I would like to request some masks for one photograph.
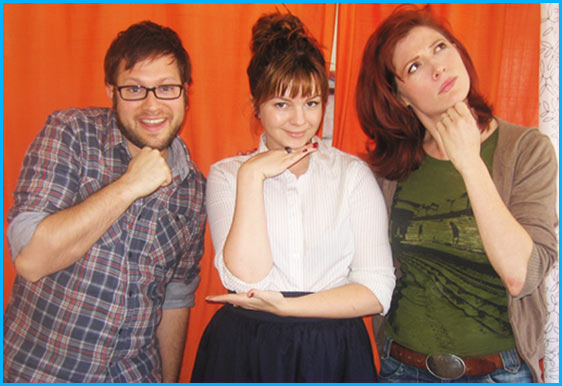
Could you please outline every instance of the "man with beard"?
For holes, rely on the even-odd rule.
[[[187,89],[191,82],[191,67],[188,55],[175,31],[150,22],[141,22],[118,34],[105,56],[106,89],[114,108],[70,109],[53,113],[27,151],[15,193],[15,203],[8,215],[8,238],[17,274],[4,319],[4,382],[172,382],[177,380],[183,353],[189,312],[199,280],[199,261],[203,253],[205,221],[204,199],[205,179],[191,159],[187,147],[178,136],[188,104]]]

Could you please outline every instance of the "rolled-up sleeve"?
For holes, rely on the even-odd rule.
[[[200,279],[198,275],[193,277],[193,278],[188,284],[179,282],[170,282],[166,288],[165,298],[163,305],[163,309],[167,309],[191,307],[194,306],[195,300],[195,292],[199,285]]]
[[[16,216],[8,226],[7,235],[8,243],[9,243],[12,260],[12,262],[21,251],[30,241],[37,227],[41,221],[49,215],[49,213],[35,212],[22,212]]]

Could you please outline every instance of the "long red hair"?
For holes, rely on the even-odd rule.
[[[356,91],[356,108],[362,129],[370,139],[367,145],[370,162],[376,174],[391,180],[405,179],[413,170],[418,168],[425,155],[423,148],[423,141],[425,134],[425,128],[412,110],[404,105],[397,95],[396,73],[392,61],[396,44],[408,34],[415,26],[425,26],[436,30],[457,48],[470,78],[470,88],[467,99],[470,106],[474,110],[479,127],[483,130],[487,128],[492,116],[492,108],[485,100],[478,90],[478,78],[472,61],[466,49],[444,24],[433,18],[429,5],[421,9],[411,6],[398,6],[370,37],[364,50]]]

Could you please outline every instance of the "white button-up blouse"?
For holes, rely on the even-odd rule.
[[[207,182],[206,203],[212,240],[215,251],[215,264],[223,284],[228,289],[238,293],[256,289],[279,291],[297,291],[318,292],[351,283],[359,283],[370,289],[377,297],[383,307],[383,314],[387,313],[395,283],[394,270],[388,238],[388,219],[381,191],[369,167],[358,158],[326,145],[315,136],[314,141],[319,143],[319,150],[311,154],[308,170],[298,178],[288,170],[277,176],[264,181],[264,196],[268,231],[273,259],[273,267],[264,279],[256,283],[247,283],[232,274],[225,265],[222,252],[232,222],[235,206],[237,174],[240,166],[254,154],[227,158],[218,162],[211,167]],[[257,153],[268,151],[262,136]]]

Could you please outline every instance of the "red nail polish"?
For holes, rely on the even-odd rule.
[[[248,298],[249,296],[250,298],[254,296],[254,294],[255,293],[251,292],[248,294]]]
[[[314,143],[313,144],[313,148],[317,149],[318,147],[318,143],[316,142]]]
[[[305,153],[309,150],[306,148],[304,150],[303,148],[303,153]]]

